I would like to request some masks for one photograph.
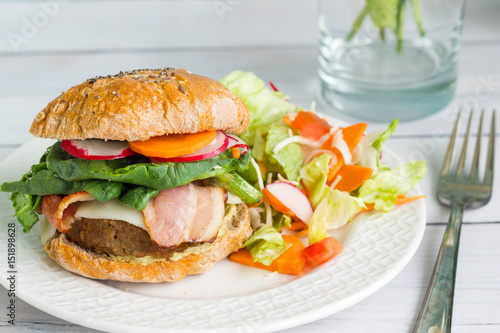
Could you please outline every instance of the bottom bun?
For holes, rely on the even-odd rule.
[[[65,234],[60,234],[54,238],[48,240],[45,245],[45,249],[51,258],[64,268],[70,271],[89,278],[130,282],[172,282],[180,280],[186,276],[206,272],[217,262],[223,259],[233,252],[241,248],[252,232],[248,208],[243,204],[229,206],[224,217],[225,224],[221,228],[218,235],[213,242],[199,245],[189,248],[173,259],[156,258],[116,257],[89,251],[70,241]]]

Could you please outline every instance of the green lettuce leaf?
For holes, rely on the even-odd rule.
[[[398,124],[398,119],[394,119],[388,127],[372,145],[377,151],[379,153],[380,153],[383,143],[392,135],[396,128]]]
[[[288,132],[288,127],[284,125],[274,125],[270,127],[267,136],[265,146],[265,151],[268,161],[267,166],[273,171],[274,171],[286,174],[287,179],[299,182],[300,180],[300,169],[303,164],[303,155],[299,143],[293,143],[289,144],[283,148],[276,154],[273,153],[274,146],[280,142],[289,137]]]
[[[268,125],[282,119],[283,116],[296,110],[295,105],[286,101],[283,96],[279,96],[266,87],[264,81],[260,79],[251,72],[234,71],[219,81],[235,94],[240,97],[250,112],[250,123],[246,131],[239,137],[253,147],[256,131],[259,126]]]
[[[374,170],[373,175],[377,175],[381,168],[380,162],[380,158],[379,158],[383,143],[392,135],[398,123],[398,119],[394,119],[385,131],[381,135],[379,130],[376,131],[362,137],[360,143],[363,147],[363,154],[360,160],[357,164],[358,165],[371,168]]]
[[[286,244],[281,235],[272,225],[265,225],[256,231],[243,245],[245,247],[249,250],[253,258],[254,262],[259,262],[267,266],[271,264],[273,260],[277,258],[287,250],[292,244]]]
[[[159,194],[159,190],[154,189],[141,186],[137,186],[129,189],[125,194],[120,197],[120,202],[128,206],[137,210],[141,210],[145,209],[150,199],[154,198]]]
[[[389,211],[395,206],[395,202],[398,194],[404,194],[411,190],[424,176],[427,171],[427,167],[425,161],[414,161],[390,170],[382,170],[379,174],[365,182],[358,190],[358,198],[367,203],[375,203],[375,210],[385,211],[385,212]]]
[[[13,203],[13,206],[15,210],[15,215],[20,223],[23,227],[23,232],[28,233],[33,226],[40,220],[35,210],[38,205],[40,204],[42,197],[38,196],[30,196],[32,195],[16,192],[11,195],[10,199]]]
[[[309,198],[314,209],[312,217],[309,223],[308,235],[309,243],[312,244],[325,238],[328,237],[327,230],[340,228],[352,219],[365,206],[362,200],[351,196],[347,193],[332,189],[326,185],[328,169],[328,165],[332,156],[328,154],[321,154],[305,166],[300,171],[303,182],[309,193]]]
[[[86,191],[95,197],[99,202],[104,202],[109,200],[120,196],[123,188],[123,184],[118,182],[105,181],[99,180],[91,181],[82,182],[83,186],[82,185],[82,190]]]

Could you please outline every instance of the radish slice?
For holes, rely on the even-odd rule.
[[[129,148],[129,144],[125,141],[107,141],[95,139],[90,139],[86,140],[63,140],[61,146],[65,150],[72,156],[88,160],[108,160],[124,158],[136,154]]]
[[[229,138],[225,133],[221,131],[217,131],[215,140],[211,143],[195,152],[190,154],[166,159],[160,158],[154,158],[154,161],[163,162],[189,162],[201,160],[209,158],[215,156],[219,154],[229,147]]]
[[[278,182],[280,181],[268,184],[265,187],[270,193],[292,212],[302,221],[308,224],[313,214],[313,209],[308,199],[304,193],[297,187],[287,182]]]
[[[240,154],[242,155],[246,154],[249,150],[249,146],[242,140],[238,137],[232,134],[225,134],[228,136],[229,140],[229,144],[228,148],[230,148],[235,147],[240,148]]]

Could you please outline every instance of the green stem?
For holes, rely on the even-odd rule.
[[[214,177],[213,180],[215,184],[224,188],[236,195],[246,204],[256,204],[261,201],[263,196],[261,192],[248,183],[246,180],[236,173],[230,172]]]
[[[403,40],[404,34],[404,24],[405,8],[406,0],[399,0],[397,9],[396,24],[395,34],[397,39],[397,53],[401,53],[402,49]]]
[[[386,28],[382,27],[379,29],[380,35],[380,37],[382,41],[383,41],[387,40],[385,38],[385,29]]]
[[[423,37],[425,35],[425,31],[423,25],[421,10],[421,0],[411,0],[412,6],[413,11],[415,20],[419,29],[420,35]]]
[[[348,35],[346,39],[348,41],[349,41],[353,38],[356,33],[360,28],[364,19],[369,12],[368,5],[365,5],[365,6],[358,16],[353,24],[352,30],[351,31]]]

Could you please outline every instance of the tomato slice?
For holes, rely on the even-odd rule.
[[[312,264],[316,265],[320,265],[333,258],[342,252],[343,247],[338,241],[335,237],[328,237],[311,245],[310,245],[304,249],[304,253]]]

